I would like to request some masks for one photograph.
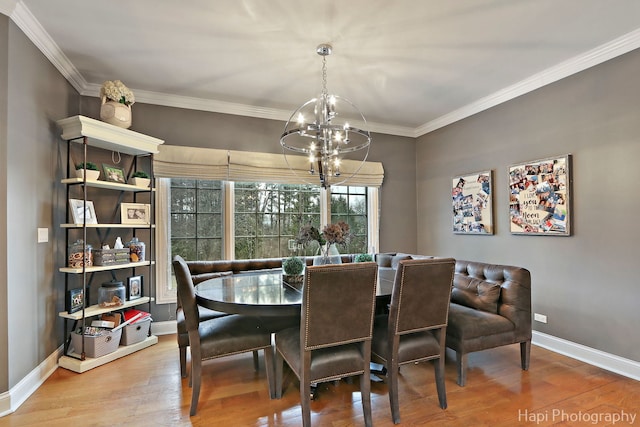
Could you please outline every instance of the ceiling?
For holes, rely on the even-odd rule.
[[[310,1],[280,0],[191,0],[187,1],[129,0],[91,1],[83,0],[0,0],[0,9],[14,21],[82,95],[97,96],[103,81],[120,79],[137,95],[135,101],[281,120],[285,121],[297,107],[320,92],[322,59],[315,52],[318,43],[332,43],[334,53],[327,58],[328,91],[349,99],[364,113],[371,131],[416,137],[640,47],[640,0],[401,0],[320,0]]]

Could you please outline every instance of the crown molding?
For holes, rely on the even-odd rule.
[[[221,101],[192,97],[180,96],[142,90],[137,90],[131,89],[134,91],[136,102],[202,111],[206,111],[227,114],[281,121],[285,122],[291,118],[291,111]],[[415,131],[413,128],[376,123],[371,122],[367,122],[367,129],[371,132],[396,135],[399,136],[414,137]],[[101,85],[95,84],[87,84],[81,94],[84,96],[99,96]]]
[[[533,75],[521,81],[474,102],[424,124],[416,129],[415,137],[418,137],[503,103],[540,88],[629,52],[640,47],[640,28],[609,42]]]
[[[416,138],[525,94],[631,51],[640,47],[640,28],[616,39],[533,75],[521,81],[415,128],[371,122],[367,122],[368,129],[372,132]],[[82,96],[99,96],[100,85],[88,83],[23,3],[15,0],[0,0],[0,11],[11,10],[11,18],[27,36]],[[204,111],[283,121],[290,119],[290,111],[255,106],[200,98],[173,95],[130,88],[135,92],[137,102]]]
[[[17,0],[0,0],[0,13],[10,17],[12,14],[15,7],[17,3]]]
[[[21,2],[17,3],[13,12],[10,17],[23,32],[49,60],[79,93],[82,93],[82,89],[87,85],[86,81],[67,57],[44,29],[26,6]]]

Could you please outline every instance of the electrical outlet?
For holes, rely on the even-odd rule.
[[[547,324],[547,316],[542,314],[534,313],[534,320],[543,323]]]

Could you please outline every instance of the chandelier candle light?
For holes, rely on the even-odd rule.
[[[328,44],[320,44],[316,50],[317,54],[323,57],[322,74],[322,90],[319,96],[308,101],[295,110],[286,124],[280,140],[286,162],[295,174],[296,170],[292,168],[286,152],[300,153],[308,156],[310,165],[308,170],[311,175],[319,175],[320,185],[324,188],[344,183],[358,173],[364,164],[368,155],[371,138],[369,131],[353,126],[349,121],[353,123],[361,123],[366,128],[366,119],[353,103],[348,100],[337,95],[329,94],[327,90],[327,78],[326,57],[332,53],[332,46]],[[362,152],[358,156],[365,154],[356,168],[350,167],[344,175],[341,170],[341,162],[343,154],[358,152]],[[306,182],[312,184],[306,177],[300,177]]]

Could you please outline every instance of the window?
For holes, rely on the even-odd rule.
[[[288,256],[290,252],[288,243],[290,239],[295,239],[301,226],[310,222],[314,224],[320,224],[320,187],[305,185],[277,184],[257,183],[235,183],[234,197],[235,245],[235,259],[263,258]]]
[[[317,186],[302,184],[279,184],[244,182],[233,182],[171,178],[157,178],[156,212],[158,217],[156,223],[157,279],[156,303],[175,302],[176,286],[170,262],[174,254],[179,254],[188,260],[240,259],[290,256],[289,241],[295,239],[301,226],[310,222],[315,225],[331,222],[344,221],[348,223],[353,236],[349,246],[341,251],[348,253],[375,252],[378,238],[378,189],[374,187],[336,186],[326,191]]]
[[[335,186],[331,188],[331,217],[330,221],[334,223],[342,221],[350,225],[351,238],[346,250],[347,253],[367,253],[369,248],[368,239],[368,212],[367,187],[362,187]]]
[[[204,260],[221,259],[223,255],[223,189],[221,181],[214,181],[179,179],[171,179],[171,204],[170,208],[171,222],[171,256],[178,254],[189,260]]]

